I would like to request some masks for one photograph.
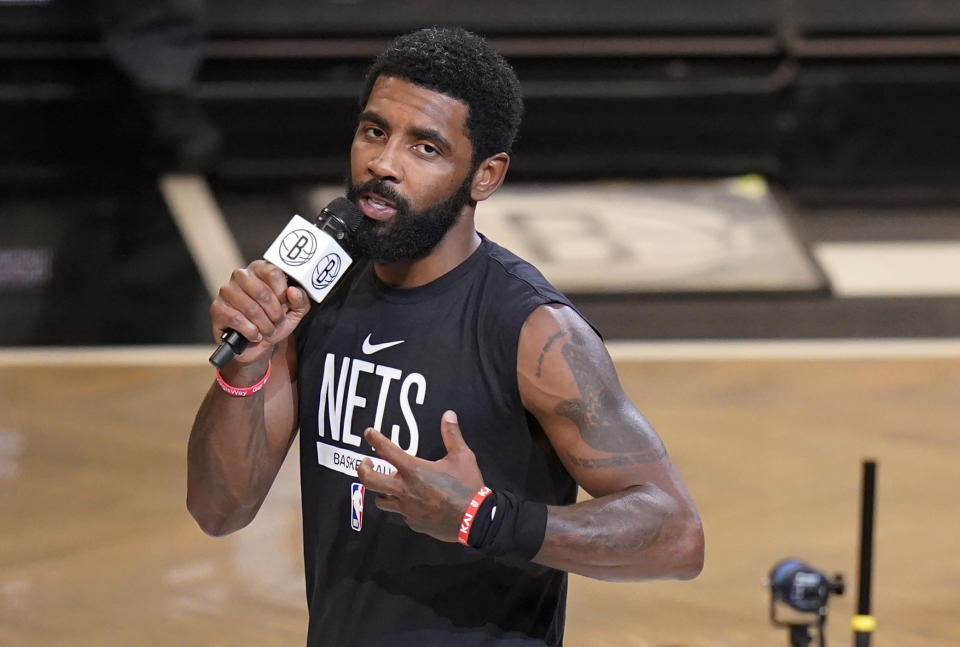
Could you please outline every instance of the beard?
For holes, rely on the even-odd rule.
[[[412,211],[409,202],[382,181],[371,180],[355,186],[348,178],[347,198],[355,203],[358,197],[365,193],[372,193],[390,201],[395,205],[396,213],[389,222],[382,222],[364,217],[353,237],[354,246],[359,254],[381,264],[419,259],[424,257],[432,251],[456,222],[464,206],[470,203],[470,193],[472,174],[468,174],[464,182],[447,198],[419,212]]]

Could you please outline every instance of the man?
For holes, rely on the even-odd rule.
[[[534,268],[478,234],[473,224],[476,204],[494,194],[505,178],[522,107],[517,79],[509,65],[480,38],[462,30],[426,29],[399,38],[376,60],[368,75],[352,147],[349,196],[367,217],[357,238],[371,262],[354,270],[323,305],[312,309],[302,289],[288,286],[281,271],[262,260],[234,273],[210,308],[215,338],[229,326],[253,342],[218,378],[201,406],[189,443],[188,507],[206,532],[219,535],[241,528],[255,516],[299,426],[310,645],[558,645],[562,640],[567,571],[608,580],[695,577],[703,564],[703,535],[697,512],[659,438],[622,392],[614,368],[596,332]],[[596,498],[576,504],[577,483]]]

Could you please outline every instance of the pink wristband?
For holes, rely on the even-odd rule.
[[[261,379],[256,383],[248,387],[236,387],[229,384],[224,380],[219,370],[216,373],[216,379],[222,390],[232,396],[239,397],[247,397],[256,393],[262,389],[266,383],[271,373],[271,363],[268,359],[268,365],[265,373]]]
[[[482,502],[494,491],[483,485],[474,495],[467,507],[462,518],[458,534],[458,542],[463,545],[468,545],[469,534],[475,518],[477,510]]]

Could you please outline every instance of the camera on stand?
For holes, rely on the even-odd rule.
[[[807,647],[812,640],[810,629],[815,626],[817,630],[819,647],[825,647],[825,638],[824,631],[827,620],[828,602],[831,595],[841,595],[844,590],[844,581],[841,574],[835,574],[832,579],[798,559],[786,559],[777,563],[772,569],[766,581],[771,593],[770,602],[770,620],[776,626],[789,628],[791,647]],[[778,612],[784,605],[792,610],[788,619]]]
[[[765,581],[770,591],[770,620],[776,626],[789,628],[791,647],[806,647],[811,643],[810,627],[817,626],[819,647],[825,647],[826,640],[824,631],[827,619],[827,609],[830,596],[843,594],[844,582],[842,575],[836,573],[832,579],[800,560],[792,558],[782,560],[774,565]],[[868,647],[877,622],[870,612],[871,600],[876,474],[876,461],[867,459],[863,463],[857,613],[852,620],[855,647]],[[777,611],[789,607],[790,618],[786,618]]]

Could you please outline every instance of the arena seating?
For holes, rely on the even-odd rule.
[[[584,3],[494,1],[479,5],[422,0],[400,3],[388,1],[211,0],[209,49],[198,89],[206,108],[225,133],[228,151],[220,172],[226,180],[340,179],[345,145],[355,111],[356,80],[371,57],[391,35],[427,23],[460,24],[487,34],[518,68],[527,98],[527,117],[513,168],[514,178],[531,180],[616,177],[705,176],[760,172],[813,200],[826,189],[833,195],[934,196],[953,192],[960,127],[955,119],[960,103],[960,5],[946,0],[925,2],[921,11],[913,2],[860,0],[839,4],[822,0],[775,3],[764,0],[612,0]],[[46,182],[51,178],[86,181],[125,164],[130,145],[120,92],[98,45],[92,0],[0,4],[0,183]]]

